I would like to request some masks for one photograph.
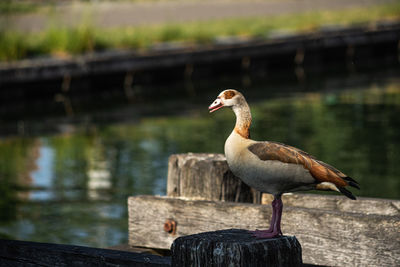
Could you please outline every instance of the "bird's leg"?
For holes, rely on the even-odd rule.
[[[269,233],[273,232],[274,224],[275,226],[276,214],[276,207],[277,201],[274,197],[274,199],[271,204],[272,208],[272,216],[270,221],[270,225],[269,229],[265,230],[260,230],[256,229],[255,231],[249,231],[254,235],[256,235],[257,232],[261,232],[265,233],[269,232]]]
[[[280,236],[281,234],[282,236],[281,227],[281,219],[283,207],[283,203],[280,197],[277,199],[276,208],[275,206],[276,212],[276,216],[274,228]]]
[[[261,230],[251,231],[251,234],[257,238],[271,238],[275,237],[279,235],[282,235],[280,223],[281,223],[281,217],[282,213],[283,205],[280,195],[276,196],[275,196],[274,200],[272,203],[272,209],[273,209],[271,221],[270,228],[266,230]]]
[[[271,204],[272,208],[272,215],[270,223],[270,225],[269,229],[262,231],[265,232],[273,232],[274,224],[275,226],[276,214],[276,207],[277,201],[278,200],[274,199]]]

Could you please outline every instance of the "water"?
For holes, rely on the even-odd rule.
[[[358,196],[400,199],[400,82],[398,69],[356,73],[344,73],[304,78],[289,72],[274,75],[248,73],[237,75],[221,75],[212,80],[204,79],[133,88],[136,96],[128,98],[125,91],[119,88],[99,93],[95,98],[63,94],[63,101],[59,101],[60,96],[31,101],[21,108],[10,105],[6,116],[2,112],[1,128],[4,134],[0,141],[0,237],[16,239],[104,247],[127,243],[127,196],[145,194],[165,195],[168,156],[174,153],[199,152],[223,152],[223,145],[234,124],[234,116],[230,110],[221,110],[210,115],[206,109],[222,88],[240,87],[250,103],[253,114],[252,138],[258,140],[273,140],[296,146],[329,163],[360,182],[362,190],[353,192]],[[145,92],[159,92],[152,95]]]

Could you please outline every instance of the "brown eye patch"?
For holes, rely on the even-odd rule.
[[[229,99],[233,98],[236,94],[233,90],[228,90],[224,92],[224,97],[225,99]]]

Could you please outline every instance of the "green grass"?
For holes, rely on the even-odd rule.
[[[51,27],[39,33],[29,34],[4,29],[0,31],[0,60],[5,61],[16,60],[39,55],[68,56],[107,49],[146,49],[155,44],[165,42],[179,42],[199,44],[205,44],[213,42],[217,37],[226,36],[233,36],[247,38],[257,37],[266,38],[275,30],[285,30],[297,32],[305,32],[317,30],[325,25],[351,25],[382,20],[400,20],[400,3],[395,3],[363,8],[357,8],[335,11],[309,12],[296,14],[262,17],[227,19],[209,21],[134,27],[110,29],[102,29],[94,27],[90,22],[82,22],[79,26],[72,28],[59,28]]]

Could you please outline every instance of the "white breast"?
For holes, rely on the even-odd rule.
[[[260,191],[274,194],[302,190],[307,190],[313,187],[308,184],[315,184],[315,180],[311,175],[302,165],[283,163],[276,160],[261,160],[254,154],[248,150],[248,146],[257,142],[250,139],[246,139],[242,137],[234,131],[233,131],[226,141],[225,144],[225,155],[229,166],[232,172],[250,186]]]

